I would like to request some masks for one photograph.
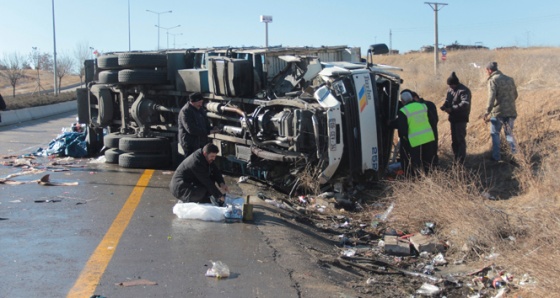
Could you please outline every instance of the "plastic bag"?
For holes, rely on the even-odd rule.
[[[226,210],[226,207],[222,207],[214,206],[210,204],[201,204],[190,202],[186,203],[178,202],[173,208],[173,213],[177,215],[179,218],[186,219],[197,219],[205,221],[223,221],[225,218],[224,214]]]
[[[244,198],[241,197],[233,198],[226,195],[224,206],[225,204],[226,208],[224,215],[227,222],[228,221],[241,221],[243,217],[243,204],[245,203]]]
[[[225,278],[229,277],[230,273],[230,270],[228,266],[220,261],[216,261],[216,262],[211,261],[213,265],[212,268],[208,269],[205,275],[209,277]]]

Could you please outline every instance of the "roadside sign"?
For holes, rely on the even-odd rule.
[[[446,56],[444,55],[443,54],[441,58],[444,62],[446,60]]]
[[[441,49],[443,50],[441,51],[443,56],[446,56],[447,52],[445,49]]]

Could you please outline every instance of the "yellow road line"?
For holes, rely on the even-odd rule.
[[[128,225],[141,199],[142,195],[150,180],[155,170],[145,170],[124,205],[100,243],[89,259],[76,282],[66,297],[89,297],[93,295],[99,282],[115,251],[121,237]]]

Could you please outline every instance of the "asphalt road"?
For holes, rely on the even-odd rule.
[[[52,182],[78,182],[78,186],[43,186],[36,183],[13,185],[0,184],[0,292],[0,297],[90,297],[97,294],[106,297],[341,297],[346,290],[337,284],[341,280],[335,272],[326,272],[307,251],[309,247],[318,250],[334,247],[334,241],[317,235],[280,215],[279,211],[260,200],[256,200],[254,223],[228,223],[178,219],[171,211],[176,201],[169,192],[168,185],[172,173],[168,170],[148,170],[124,169],[114,165],[94,162],[90,158],[62,161],[70,164],[69,171],[57,171],[53,168],[39,174],[20,176],[13,179],[22,182],[35,180],[48,173]],[[75,119],[76,115],[72,113],[26,123],[0,128],[0,156],[29,154],[40,147],[44,147]],[[240,195],[254,195],[258,191],[269,191],[252,182],[246,185],[238,185],[235,177],[227,177],[230,188]],[[223,262],[230,268],[231,277],[219,280],[204,275],[212,264],[210,260]],[[22,167],[0,166],[0,178],[23,171]],[[145,280],[157,283],[153,285],[122,286],[118,283]],[[43,168],[54,160],[49,158],[38,158],[36,168]]]

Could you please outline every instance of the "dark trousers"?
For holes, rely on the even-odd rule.
[[[461,164],[465,162],[464,161],[466,156],[466,140],[467,126],[467,122],[450,122],[451,127],[452,147],[453,152],[455,157],[455,161]]]
[[[412,148],[407,140],[401,140],[400,144],[400,156],[401,166],[404,173],[408,176],[413,176],[417,174],[418,170],[422,168],[421,146],[416,147]]]
[[[179,192],[179,196],[176,198],[184,202],[210,203],[210,194],[206,188],[202,186],[194,184],[183,184]]]
[[[432,141],[421,146],[421,158],[423,167],[425,172],[429,172],[432,168],[438,164],[437,147],[437,143],[436,141]]]

